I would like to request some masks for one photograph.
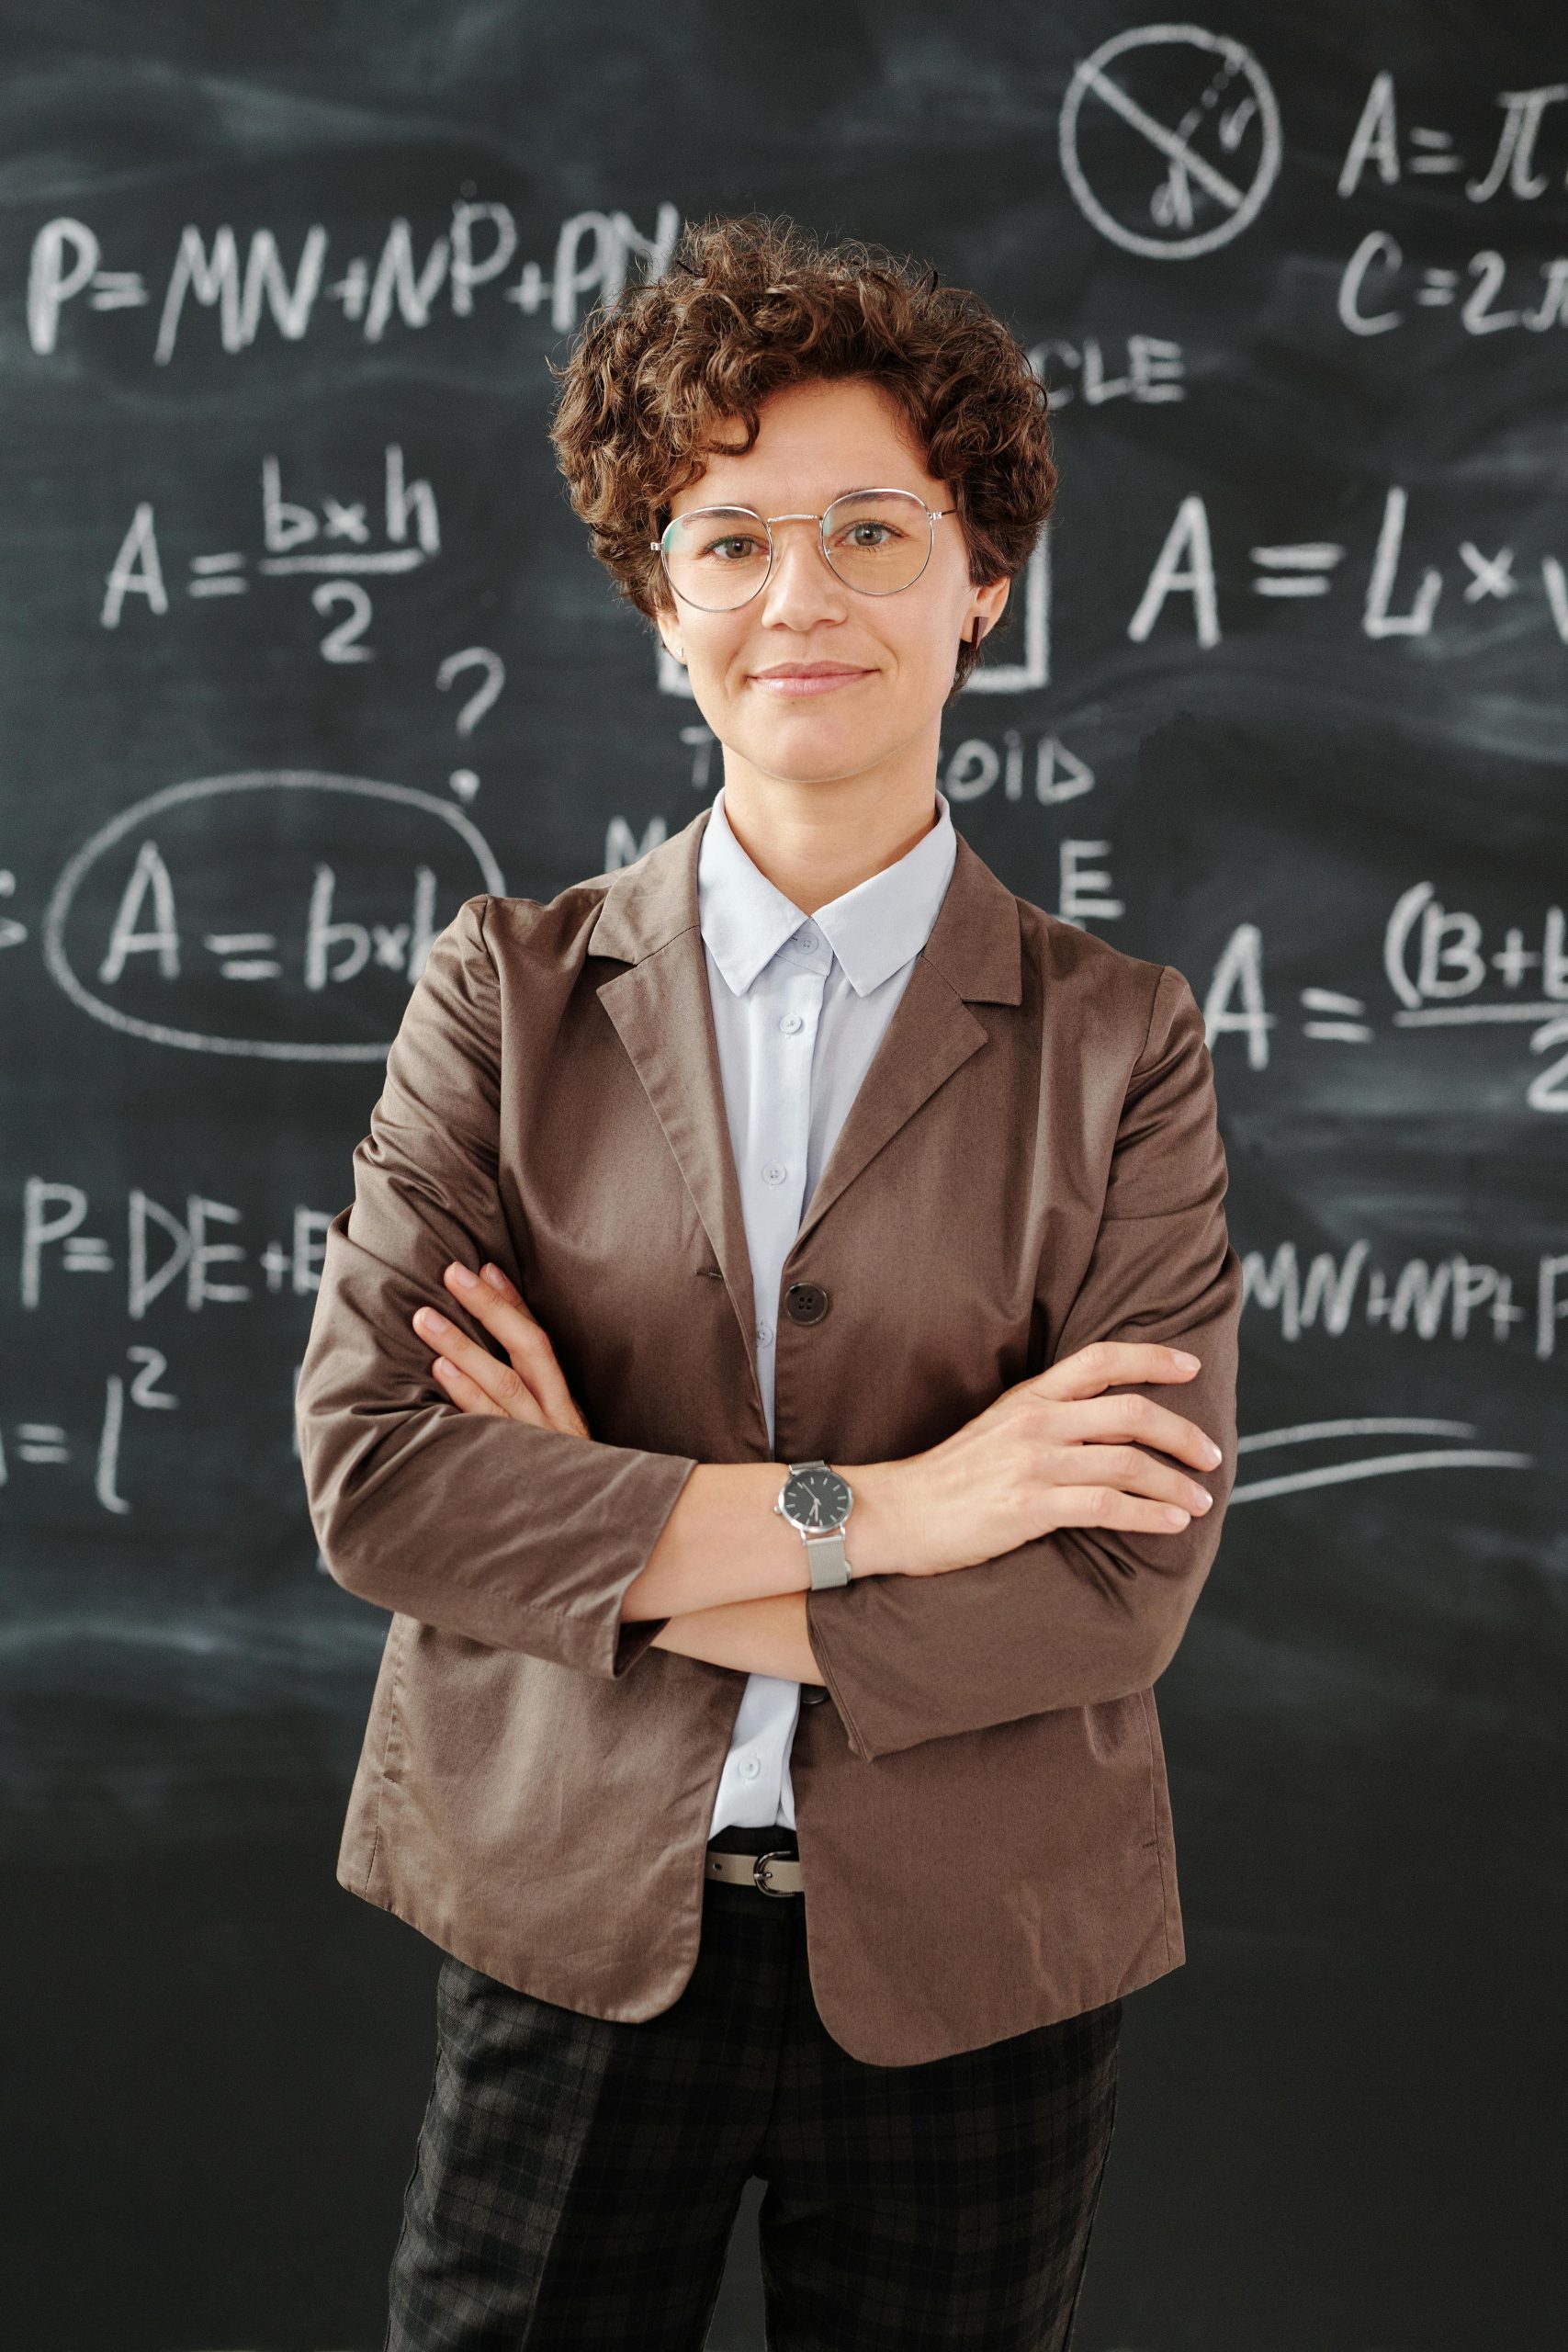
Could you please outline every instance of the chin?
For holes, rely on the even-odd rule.
[[[742,753],[756,771],[784,783],[804,786],[825,785],[846,781],[876,765],[879,755],[874,746],[850,744],[831,748],[824,747],[816,757],[806,754],[797,745],[785,752],[758,747]]]

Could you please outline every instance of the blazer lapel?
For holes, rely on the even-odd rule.
[[[606,892],[586,945],[591,956],[626,959],[629,967],[598,984],[597,994],[630,1057],[682,1171],[718,1264],[745,1342],[758,1421],[765,1434],[766,1421],[756,1366],[753,1287],[739,1181],[731,1147],[699,917],[696,883],[697,848],[710,811],[705,808],[686,828],[617,873]]]
[[[986,1028],[922,953],[918,956],[903,992],[805,1210],[792,1251],[799,1247],[828,1210],[899,1129],[914,1117],[945,1080],[988,1040]]]
[[[989,1041],[986,1026],[968,1008],[975,1001],[1018,1004],[1021,1000],[1021,932],[1016,898],[959,833],[953,870],[937,916],[805,1210],[792,1254],[887,1142],[919,1112],[952,1073]]]
[[[625,962],[628,967],[598,984],[597,993],[635,1068],[682,1170],[717,1261],[746,1344],[757,1411],[765,1427],[755,1359],[755,1304],[739,1181],[733,1159],[700,925],[696,875],[700,839],[712,810],[705,808],[688,826],[615,875],[586,942],[589,955]],[[988,1041],[986,1027],[968,1008],[970,1001],[1021,1002],[1021,975],[1019,916],[1014,895],[959,834],[953,871],[936,920],[807,1206],[792,1252],[888,1141],[920,1110],[951,1074]]]

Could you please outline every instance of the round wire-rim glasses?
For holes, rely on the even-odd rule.
[[[857,593],[878,595],[900,593],[914,584],[928,567],[934,546],[934,522],[959,512],[957,507],[932,511],[915,492],[893,486],[852,490],[840,494],[822,514],[787,514],[766,517],[748,507],[728,503],[698,508],[671,519],[659,538],[647,543],[658,554],[671,590],[681,601],[703,611],[734,611],[761,593],[770,579],[777,551],[772,525],[793,519],[818,523],[819,549],[836,579]],[[841,509],[852,509],[858,502],[895,498],[926,516],[928,526],[927,547],[917,570],[890,587],[875,588],[848,578],[834,561],[829,544],[829,519]],[[760,525],[767,541],[767,560],[759,581],[743,594],[723,604],[705,605],[677,585],[671,565],[669,541],[678,528],[717,514],[742,517]]]

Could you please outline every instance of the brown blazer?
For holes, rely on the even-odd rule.
[[[745,1676],[648,1645],[663,1619],[621,1625],[618,1608],[695,1464],[770,1458],[753,1349],[755,1308],[698,923],[695,864],[707,811],[631,865],[538,900],[476,895],[436,938],[405,1012],[354,1170],[355,1201],[333,1219],[296,1403],[310,1513],[329,1572],[392,1615],[341,1843],[340,1883],[510,1986],[606,2019],[647,2020],[676,2001],[698,1953],[706,1837]],[[875,1462],[926,1450],[1028,1374],[1099,1337],[1148,1337],[1192,1348],[1201,1373],[1143,1391],[1189,1415],[1224,1448],[1212,1511],[1177,1534],[1069,1529],[940,1577],[884,1576],[808,1595],[808,1632],[830,1702],[803,1705],[791,1756],[812,1989],[827,2030],[853,2057],[884,2066],[932,2061],[1107,2002],[1184,1960],[1163,1750],[1153,1696],[1214,1556],[1235,1471],[1239,1264],[1223,1215],[1227,1176],[1201,1012],[1181,972],[1130,955],[1015,896],[961,836],[945,900],[805,1215],[781,1283],[820,1286],[826,1313],[776,1320],[776,1458]],[[546,1327],[593,1440],[460,1411],[441,1394],[410,1315],[430,1301],[496,1351],[441,1282],[446,1262],[502,1264]]]

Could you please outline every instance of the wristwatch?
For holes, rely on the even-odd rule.
[[[822,1460],[788,1464],[789,1475],[773,1509],[800,1532],[807,1552],[811,1589],[842,1587],[850,1581],[853,1571],[845,1553],[843,1529],[853,1507],[853,1493],[847,1480]]]

